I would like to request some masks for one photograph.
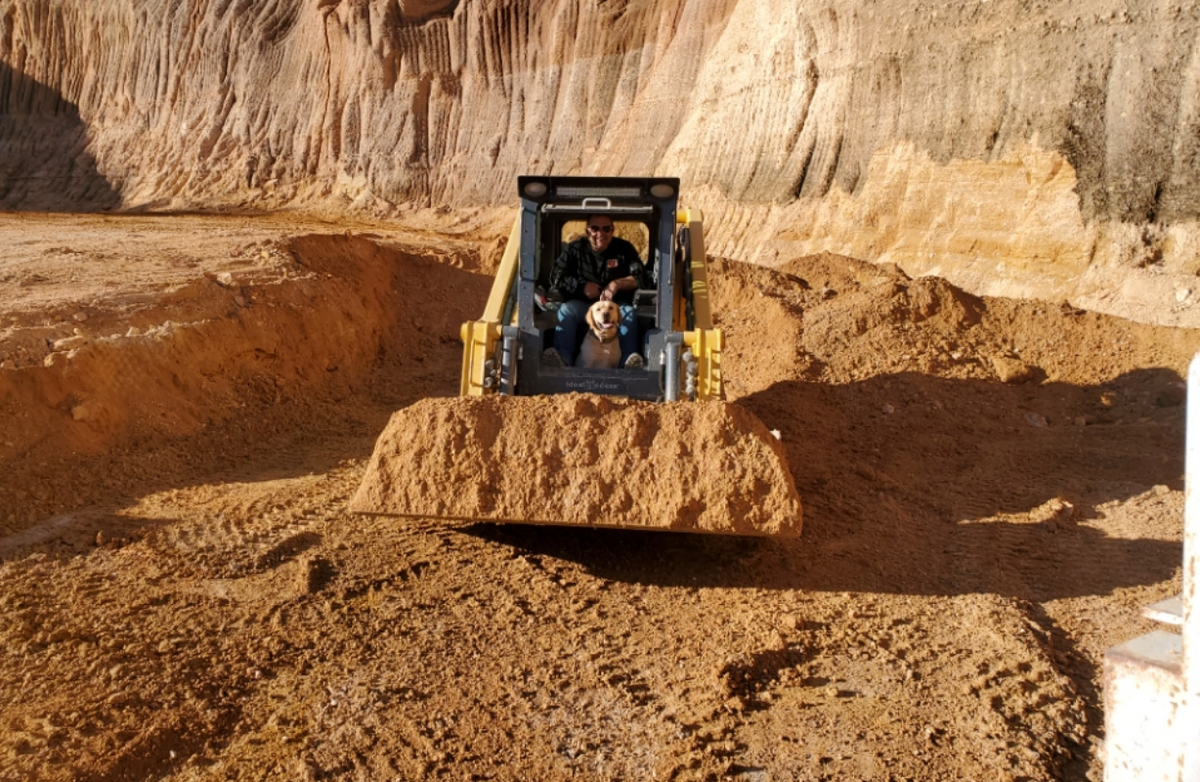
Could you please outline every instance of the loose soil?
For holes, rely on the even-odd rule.
[[[801,533],[801,508],[782,448],[763,424],[739,406],[717,400],[655,404],[586,394],[515,398],[497,396],[426,400],[396,413],[380,436],[363,481],[349,508],[354,512],[481,521],[501,521],[633,529],[790,537]]]
[[[1097,778],[1102,730],[1101,658],[1106,647],[1151,629],[1138,607],[1179,591],[1183,492],[1183,374],[1200,335],[1043,303],[972,297],[944,282],[831,255],[794,258],[774,270],[723,259],[711,269],[714,310],[729,345],[723,361],[730,399],[778,432],[805,511],[802,537],[781,539],[381,518],[349,511],[377,438],[395,410],[457,393],[460,323],[481,311],[495,259],[495,230],[448,235],[286,218],[23,216],[5,218],[0,292],[0,780],[421,779],[925,780]]]

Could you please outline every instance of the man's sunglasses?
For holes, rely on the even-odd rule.
[[[588,230],[595,232],[612,233],[613,229],[613,225],[604,225],[600,226],[590,225],[587,226]]]

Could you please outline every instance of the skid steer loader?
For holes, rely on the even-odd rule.
[[[781,444],[753,414],[723,398],[721,355],[724,338],[711,316],[701,213],[678,207],[678,179],[524,176],[517,179],[521,204],[481,319],[462,325],[464,348],[459,398],[424,400],[396,413],[378,442],[351,508],[357,512],[460,520],[669,530],[726,534],[794,536],[801,532],[801,507]],[[592,215],[605,215],[643,257],[651,287],[637,290],[633,300],[644,364],[636,368],[605,369],[551,365],[542,359],[557,329],[556,295],[550,284],[554,261]]]

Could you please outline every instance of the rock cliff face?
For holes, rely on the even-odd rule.
[[[903,3],[884,0],[540,0],[0,0],[0,206],[12,209],[258,209],[282,207],[395,214],[408,206],[507,205],[519,172],[680,175],[693,202],[708,211],[714,251],[769,264],[823,248],[949,278],[975,292],[1059,299],[1156,322],[1200,325],[1200,228],[1200,8],[1194,0],[992,0]]]

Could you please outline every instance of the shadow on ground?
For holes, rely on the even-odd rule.
[[[987,592],[1035,601],[1108,593],[1117,588],[1157,583],[1171,577],[1181,562],[1181,543],[1162,537],[1114,537],[1087,521],[1105,515],[1100,506],[1183,486],[1183,409],[1176,393],[1179,375],[1168,370],[1138,370],[1097,388],[1057,383],[1015,386],[992,382],[950,380],[912,373],[880,377],[841,386],[792,381],[737,400],[780,433],[805,510],[805,530],[798,540],[742,539],[550,527],[473,525],[466,532],[517,547],[578,562],[602,577],[648,584],[945,595]],[[1036,509],[1057,498],[1074,506],[1069,518],[1047,524]]]

